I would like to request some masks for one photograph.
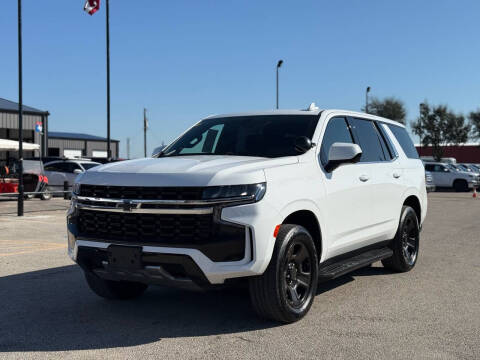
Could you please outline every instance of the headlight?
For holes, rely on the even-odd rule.
[[[72,189],[72,193],[75,195],[79,195],[80,193],[80,184],[76,182],[76,183],[73,184]]]
[[[212,200],[233,199],[241,201],[244,200],[249,200],[260,201],[263,197],[266,191],[266,183],[259,183],[257,184],[239,185],[217,186],[207,187],[203,192],[202,198],[205,200]]]

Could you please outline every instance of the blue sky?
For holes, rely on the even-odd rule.
[[[111,77],[112,137],[121,140],[121,156],[126,155],[126,138],[130,136],[133,158],[143,154],[142,109],[147,107],[151,128],[148,135],[149,151],[164,140],[168,142],[198,119],[211,114],[273,108],[275,104],[275,65],[278,59],[284,59],[280,81],[280,108],[304,108],[313,100],[322,108],[340,108],[358,110],[364,105],[364,88],[371,85],[373,97],[396,96],[406,103],[409,121],[417,116],[419,103],[426,99],[432,104],[447,104],[456,111],[466,113],[480,107],[479,1],[414,0],[286,1],[206,1],[110,0],[111,44]],[[84,0],[23,0],[24,82],[24,104],[50,111],[50,130],[82,132],[106,137],[105,72],[105,0],[98,14],[90,16],[82,11]],[[2,0],[0,19],[1,48],[0,57],[0,96],[17,102],[17,55],[16,0]]]

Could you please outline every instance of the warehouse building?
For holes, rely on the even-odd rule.
[[[23,142],[39,144],[40,148],[38,151],[24,151],[24,158],[55,156],[71,158],[81,157],[98,158],[107,158],[107,140],[106,138],[85,134],[48,131],[48,122],[49,112],[23,105]],[[18,140],[18,103],[6,99],[0,98],[0,139],[14,140]],[[7,164],[18,158],[18,152],[14,151],[0,151],[0,164]],[[112,158],[118,158],[119,154],[119,141],[111,139],[111,150]]]
[[[105,138],[92,135],[78,133],[58,132],[48,131],[48,156],[58,156],[70,158],[88,157],[89,158],[107,158],[107,139]],[[112,158],[118,158],[119,154],[119,141],[111,139],[111,150]]]
[[[25,151],[24,158],[46,155],[47,138],[44,130],[48,130],[48,120],[49,112],[27,106],[23,106],[23,138],[24,142],[40,144],[40,151]],[[0,98],[0,139],[15,140],[19,140],[18,123],[18,103]],[[6,164],[9,160],[18,158],[18,153],[15,151],[0,151],[0,164]]]

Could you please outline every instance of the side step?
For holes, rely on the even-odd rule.
[[[344,259],[319,269],[319,281],[323,281],[336,278],[343,275],[355,270],[369,265],[375,262],[392,256],[393,252],[389,247],[385,247],[378,249],[370,250],[350,258]]]

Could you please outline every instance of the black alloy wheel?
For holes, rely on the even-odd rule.
[[[403,205],[398,229],[394,239],[392,241],[391,247],[393,251],[392,257],[382,260],[382,264],[387,268],[397,272],[406,272],[411,270],[415,265],[418,259],[420,234],[420,228],[417,215],[414,209],[409,206],[404,206]]]
[[[306,315],[313,303],[316,292],[318,279],[318,262],[317,253],[314,241],[309,232],[302,226],[291,224],[282,224],[276,238],[275,247],[269,264],[263,275],[253,277],[249,279],[250,295],[253,307],[259,316],[284,323],[291,323],[297,321]]]
[[[285,259],[284,270],[284,289],[288,304],[293,309],[298,309],[304,306],[311,289],[312,283],[311,258],[304,244],[298,241],[294,241],[288,247]]]

